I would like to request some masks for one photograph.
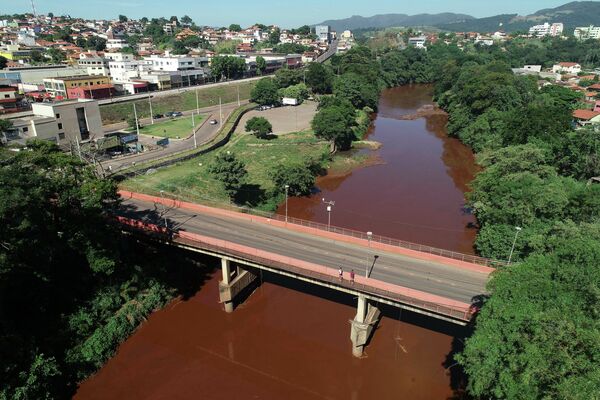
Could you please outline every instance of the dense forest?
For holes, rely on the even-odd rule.
[[[47,142],[31,142],[29,151],[14,153],[0,149],[0,400],[69,398],[78,382],[94,372],[112,356],[117,347],[153,311],[161,307],[170,299],[197,287],[203,274],[184,270],[191,262],[182,262],[183,255],[142,246],[121,236],[109,220],[110,213],[119,203],[115,184],[111,181],[98,178],[91,168]]]
[[[514,264],[497,272],[489,284],[491,296],[485,303],[476,321],[473,335],[466,340],[465,349],[457,358],[469,377],[468,391],[476,397],[518,399],[598,399],[600,384],[600,197],[600,185],[591,184],[590,178],[600,175],[600,131],[592,128],[574,130],[571,113],[581,100],[580,95],[568,89],[553,85],[539,87],[536,78],[514,76],[509,67],[530,62],[532,57],[541,64],[548,64],[549,60],[580,60],[590,67],[597,66],[597,47],[566,41],[549,41],[536,56],[519,44],[510,44],[504,48],[473,48],[464,52],[455,46],[433,45],[426,51],[408,49],[404,51],[390,50],[380,56],[383,77],[388,85],[412,83],[434,83],[436,100],[449,114],[448,132],[473,148],[483,169],[474,180],[468,200],[481,227],[476,241],[477,253],[487,257],[506,259],[515,238]]]

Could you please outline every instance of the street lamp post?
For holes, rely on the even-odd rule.
[[[370,253],[371,241],[373,233],[370,231],[368,232],[367,233],[368,243],[369,251]],[[370,254],[369,254],[367,266],[365,273],[365,277],[368,278],[369,276],[369,268],[370,258]]]
[[[164,190],[160,190],[161,200],[162,198],[163,204],[163,214],[165,226],[165,227],[168,231],[168,222],[166,214],[166,207],[164,203]]]
[[[326,201],[325,198],[322,198],[322,202],[327,205],[326,209],[328,213],[328,231],[330,231],[331,221],[331,216],[332,208],[335,204],[335,202],[333,201]]]
[[[287,225],[288,219],[288,197],[289,185],[286,184],[285,187],[285,221]]]
[[[516,231],[515,235],[511,249],[508,261],[508,264],[510,264],[512,259],[513,254],[516,243],[517,238],[519,233],[522,229],[521,227],[515,227]]]
[[[194,145],[194,149],[198,148],[197,147],[196,131],[195,126],[195,122],[194,111],[192,111],[192,129]]]
[[[153,112],[151,98],[149,90],[148,92],[149,110],[150,112],[151,124],[154,124],[154,121]]]

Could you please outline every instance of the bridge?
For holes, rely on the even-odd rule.
[[[478,257],[339,228],[277,215],[260,216],[196,204],[160,196],[121,191],[122,207],[117,218],[126,232],[145,236],[170,245],[219,258],[222,271],[222,279],[219,284],[220,298],[226,312],[233,312],[236,304],[243,299],[242,293],[251,288],[261,271],[267,271],[353,295],[357,298],[357,315],[350,322],[353,355],[360,356],[378,322],[380,313],[376,304],[386,304],[459,325],[467,325],[472,317],[473,300],[485,293],[485,286],[496,265],[493,261]],[[355,281],[350,281],[349,270],[355,271]],[[340,280],[339,273],[340,266],[344,272]]]

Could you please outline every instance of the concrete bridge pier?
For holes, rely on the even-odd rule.
[[[234,268],[232,268],[230,259],[221,258],[222,279],[219,283],[219,288],[220,302],[224,304],[225,310],[228,314],[234,311],[234,302],[239,294],[253,282],[257,279],[257,275],[238,266]]]
[[[381,313],[379,309],[373,305],[369,304],[369,301],[363,296],[358,297],[357,313],[354,320],[350,320],[351,328],[350,338],[352,343],[352,354],[356,357],[361,357],[363,353],[364,348],[368,342],[379,319]]]

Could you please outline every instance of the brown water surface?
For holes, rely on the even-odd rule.
[[[353,298],[266,274],[263,283],[233,314],[226,314],[218,302],[218,282],[221,272],[216,272],[190,300],[174,302],[154,315],[118,349],[118,353],[95,375],[82,384],[75,397],[80,400],[106,399],[448,399],[454,394],[446,359],[458,329],[395,309],[384,309],[384,316],[362,359],[352,358],[348,322],[356,313]],[[467,186],[476,171],[472,155],[465,146],[445,136],[446,117],[440,115],[409,121],[396,119],[431,103],[431,87],[415,86],[384,91],[380,111],[374,122],[369,139],[384,143],[378,154],[386,164],[360,169],[348,175],[319,178],[318,185],[322,192],[312,197],[290,201],[290,215],[326,223],[327,216],[320,197],[337,201],[332,215],[334,224],[459,251],[471,251],[475,231],[465,228],[473,219],[461,211]]]
[[[432,86],[416,85],[385,90],[380,99],[380,109],[371,127],[368,139],[383,143],[383,147],[376,151],[379,159],[384,160],[382,164],[356,170],[345,176],[328,175],[318,179],[317,186],[322,191],[309,198],[290,198],[288,205],[289,216],[320,222],[327,223],[326,205],[322,203],[322,198],[335,202],[331,215],[331,224],[422,244],[472,254],[476,230],[466,227],[475,221],[474,217],[463,212],[464,195],[477,170],[471,150],[456,139],[447,137],[447,116],[438,114],[415,120],[398,120],[404,116],[415,113],[419,108],[432,104]],[[286,209],[282,205],[277,212],[284,214]],[[366,154],[372,150],[361,150]]]

